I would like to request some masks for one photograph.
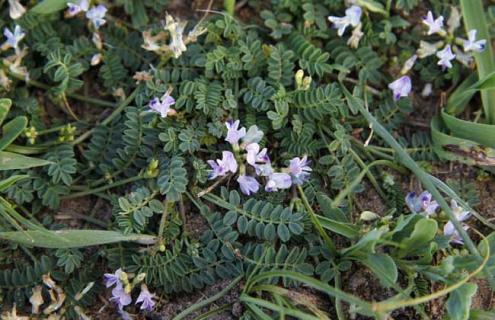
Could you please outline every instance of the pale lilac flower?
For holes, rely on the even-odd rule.
[[[255,167],[260,163],[268,163],[271,161],[270,160],[267,154],[267,148],[263,148],[260,152],[260,146],[256,143],[252,143],[248,145],[247,145],[245,149],[247,151],[246,160],[249,164]]]
[[[230,120],[229,121],[225,123],[228,129],[227,136],[224,141],[226,141],[233,145],[238,144],[239,140],[245,136],[246,134],[246,130],[243,126],[240,130],[239,128],[240,122],[239,120],[234,121]]]
[[[292,184],[292,180],[290,175],[286,173],[272,173],[269,177],[269,179],[265,186],[265,190],[268,192],[272,192],[277,191],[280,189],[289,189]]]
[[[132,298],[129,292],[128,294],[121,283],[119,281],[116,286],[112,291],[112,296],[110,299],[111,301],[115,301],[119,309],[124,309],[122,308],[128,305],[132,302]]]
[[[170,111],[171,111],[170,106],[175,104],[175,99],[167,93],[165,93],[159,100],[156,96],[150,101],[149,106],[152,111],[159,113],[162,118],[165,118]]]
[[[259,184],[257,180],[253,177],[244,175],[240,175],[237,180],[239,184],[241,190],[245,195],[249,195],[253,193],[256,193],[259,189]]]
[[[87,11],[86,16],[93,24],[96,29],[98,29],[107,22],[104,18],[107,11],[107,8],[103,5],[101,4]]]
[[[345,11],[346,15],[344,17],[328,16],[328,20],[334,24],[334,28],[338,29],[337,34],[340,36],[342,36],[349,25],[355,27],[359,25],[362,12],[362,9],[358,6],[353,5]]]
[[[121,282],[120,278],[122,274],[122,270],[123,269],[119,268],[113,274],[109,273],[105,273],[104,275],[104,279],[106,287],[108,288],[114,285],[120,284]]]
[[[468,32],[468,40],[464,40],[463,43],[464,51],[467,52],[471,51],[476,52],[481,52],[485,50],[487,40],[483,39],[476,41],[476,36],[477,30],[473,29]]]
[[[443,233],[444,231],[444,235],[449,237],[451,242],[457,244],[463,244],[463,241],[458,232],[455,228],[453,223],[449,220],[444,226]],[[455,200],[451,200],[451,208],[453,213],[455,217],[458,221],[462,222],[466,220],[470,217],[470,212],[466,211],[462,208],[458,206],[457,202]],[[462,226],[464,230],[467,230],[469,227],[463,224]]]
[[[432,195],[428,191],[424,191],[418,196],[416,196],[416,193],[412,192],[407,194],[405,201],[410,210],[414,213],[422,213],[427,216],[434,214],[439,207],[438,203],[434,200],[432,200]]]
[[[152,300],[157,296],[154,294],[149,292],[148,288],[145,284],[141,284],[141,291],[135,303],[135,304],[142,303],[142,304],[140,308],[141,310],[152,311],[154,306],[155,306],[155,302]]]
[[[389,86],[387,87],[393,91],[393,96],[394,100],[398,100],[402,97],[407,97],[411,91],[412,89],[412,85],[411,80],[409,76],[402,76],[402,77],[394,81],[388,85]]]
[[[424,16],[423,22],[428,28],[427,35],[431,35],[437,33],[441,33],[445,30],[443,30],[443,25],[444,17],[440,16],[436,19],[435,20],[433,14],[430,10],[425,18]]]
[[[26,10],[21,4],[19,0],[8,0],[9,4],[9,14],[12,19],[15,20],[21,17],[26,11]]]
[[[309,177],[312,170],[309,166],[309,162],[306,155],[302,159],[298,157],[291,159],[289,165],[288,169],[290,174],[292,178],[292,182],[297,185],[301,185],[306,181],[307,181]]]
[[[208,179],[212,180],[219,176],[224,176],[229,172],[236,173],[238,166],[234,156],[232,152],[228,151],[222,151],[222,159],[217,159],[216,162],[212,160],[208,160],[207,163],[211,166],[212,170],[208,176]]]
[[[3,33],[4,35],[7,39],[4,45],[11,48],[18,49],[19,42],[24,38],[26,34],[20,26],[16,25],[13,32],[9,29],[8,28],[4,28],[4,32]]]
[[[350,24],[354,27],[356,27],[360,22],[361,17],[362,13],[362,9],[358,6],[354,5],[345,10],[346,16],[349,20]]]
[[[68,11],[67,9],[68,16],[72,17],[80,13],[80,12],[84,12],[88,11],[89,7],[89,0],[79,0],[73,3],[71,2],[67,3]]]
[[[252,143],[256,143],[260,142],[263,137],[264,134],[263,131],[259,130],[259,128],[255,125],[251,125],[253,126],[250,126],[242,140],[245,145],[248,145]]]
[[[454,58],[455,60],[456,55],[452,53],[451,45],[447,45],[443,50],[437,52],[436,56],[440,59],[437,64],[441,66],[444,69],[453,67],[451,62]]]

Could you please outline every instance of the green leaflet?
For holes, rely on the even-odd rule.
[[[66,7],[69,0],[45,0],[35,5],[32,9],[31,7],[30,12],[37,14],[49,14],[62,10]]]
[[[26,231],[20,231],[0,232],[0,238],[6,240],[16,242],[23,245],[46,248],[74,248],[92,246],[113,243],[129,241],[145,244],[150,244],[154,243],[156,239],[154,236],[133,234],[127,235],[114,231],[92,230],[70,230],[50,231],[28,230]]]
[[[466,320],[470,319],[470,308],[473,297],[477,290],[477,285],[472,283],[466,283],[451,293],[447,301],[446,306],[449,316],[451,320]]]
[[[435,236],[437,232],[437,222],[432,219],[422,219],[415,223],[414,229],[410,236],[401,241],[400,246],[398,253],[400,257],[403,257],[417,255],[421,252],[428,248],[428,244],[432,241]]]
[[[382,285],[386,287],[390,287],[394,286],[397,280],[398,276],[398,270],[396,265],[393,259],[389,255],[377,253],[370,253],[363,259],[359,261],[372,270],[375,275],[379,278]]]
[[[14,153],[10,152],[0,151],[0,171],[4,170],[25,169],[34,167],[43,166],[47,165],[51,163],[50,161],[29,157]]]

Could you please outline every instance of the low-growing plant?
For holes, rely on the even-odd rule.
[[[18,319],[20,314],[70,319],[101,318],[97,297],[108,299],[123,320],[141,312],[151,316],[166,304],[218,285],[219,290],[189,306],[181,305],[173,319],[213,319],[226,312],[239,319],[351,319],[361,316],[383,319],[394,317],[432,319],[430,303],[443,298],[443,313],[450,319],[489,319],[494,312],[471,307],[481,277],[494,289],[495,238],[491,219],[475,209],[483,199],[476,191],[476,183],[451,176],[447,184],[434,177],[441,159],[460,161],[490,171],[493,164],[490,133],[493,116],[491,98],[494,85],[491,25],[486,23],[481,0],[464,1],[366,0],[223,1],[220,12],[212,3],[197,12],[175,12],[168,1],[135,1],[45,0],[35,3],[12,0],[1,1],[0,23],[6,40],[0,51],[0,120],[0,238],[2,242],[0,285],[5,309],[1,319]],[[484,111],[471,123],[456,118],[480,90]],[[432,121],[432,138],[422,128],[435,112],[433,104],[440,99],[447,104]],[[366,272],[366,290],[359,290],[350,282],[361,272]],[[481,179],[492,179],[483,170],[471,168]],[[225,298],[234,291],[237,301]]]

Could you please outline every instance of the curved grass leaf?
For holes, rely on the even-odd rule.
[[[2,98],[1,100],[0,98],[0,125],[2,124],[5,119],[7,115],[10,110],[11,104],[12,106],[12,102],[11,100],[6,98]]]
[[[455,137],[462,138],[474,141],[488,147],[495,148],[495,125],[476,123],[460,119],[448,114],[442,109],[442,119],[445,125]]]
[[[125,235],[119,232],[98,230],[78,230],[43,231],[37,230],[0,232],[0,239],[11,241],[24,245],[36,247],[49,248],[74,248],[91,246],[130,241],[146,244],[151,244],[155,242],[156,237],[148,235],[141,235],[135,234]]]
[[[46,160],[29,157],[22,155],[10,152],[0,151],[0,171],[6,170],[25,169],[51,164],[51,162]]]
[[[28,122],[27,118],[23,116],[19,116],[10,121],[2,127],[2,136],[0,139],[0,151],[3,150],[11,144],[19,135],[23,133],[26,127]]]
[[[480,39],[486,39],[489,45],[491,42],[488,24],[485,17],[485,12],[482,0],[460,0],[460,3],[465,26],[466,32],[475,29],[477,30],[477,37]],[[492,46],[488,45],[485,51],[478,53],[474,53],[475,60],[477,65],[478,73],[480,79],[486,78],[489,74],[495,71],[495,60],[493,54]],[[495,89],[481,91],[484,112],[490,123],[495,124]]]

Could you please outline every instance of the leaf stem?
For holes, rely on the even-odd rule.
[[[210,304],[219,299],[225,295],[241,281],[243,277],[243,275],[241,275],[231,281],[226,287],[216,294],[207,299],[204,300],[196,303],[191,306],[183,311],[173,318],[173,320],[179,320],[183,319],[189,315],[189,314]]]
[[[314,226],[317,230],[323,239],[327,246],[331,254],[335,257],[338,253],[335,245],[331,238],[329,236],[324,229],[317,218],[315,213],[311,207],[302,187],[298,185],[297,188],[303,202],[304,207],[305,207]]]
[[[71,199],[80,197],[97,193],[110,189],[123,185],[134,182],[145,178],[139,175],[137,176],[132,177],[122,180],[96,188],[83,191],[71,194],[61,197],[62,200]]]

